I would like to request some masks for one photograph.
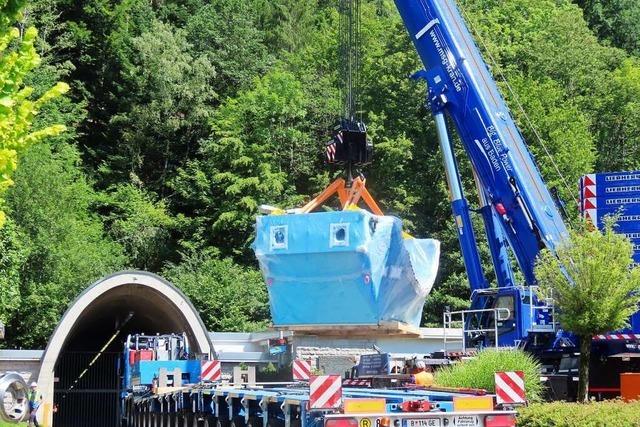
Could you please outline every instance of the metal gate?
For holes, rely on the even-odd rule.
[[[65,352],[59,357],[55,370],[56,381],[55,386],[53,427],[114,427],[119,425],[119,390],[120,384],[118,368],[120,352],[103,353],[90,368],[89,364],[96,355],[96,352]],[[80,378],[81,373],[88,368],[87,372]]]

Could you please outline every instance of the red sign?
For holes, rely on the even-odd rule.
[[[309,409],[335,409],[340,407],[342,403],[342,378],[338,375],[325,375],[323,376],[312,376],[310,379],[310,388]]]
[[[299,381],[305,381],[310,379],[311,373],[311,364],[307,361],[302,360],[298,359],[295,359],[292,366],[293,374],[293,379]]]
[[[213,382],[221,380],[221,362],[216,360],[214,361],[202,361],[201,370],[201,381],[209,381]]]
[[[515,371],[511,372],[496,372],[495,377],[496,399],[498,404],[520,404],[526,402],[524,378],[524,372],[520,371]]]

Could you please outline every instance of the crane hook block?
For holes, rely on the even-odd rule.
[[[328,164],[345,165],[350,164],[356,166],[364,166],[370,164],[373,159],[373,145],[367,134],[366,126],[363,122],[343,119],[335,129],[333,137],[326,145],[326,161]]]

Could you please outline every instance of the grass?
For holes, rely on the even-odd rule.
[[[626,403],[620,400],[611,400],[600,402],[594,402],[585,404],[561,402],[556,402],[540,404],[535,404],[519,409],[518,422],[518,427],[547,427],[551,426],[558,427],[635,427],[640,426],[640,401]]]
[[[532,356],[520,350],[503,350],[487,349],[480,352],[477,357],[444,368],[436,372],[434,380],[436,385],[447,387],[460,387],[484,389],[492,393],[495,392],[495,382],[494,373],[500,371],[523,371],[525,375],[525,386],[528,401],[537,401],[541,399],[543,389],[539,379],[540,375],[540,365]]]

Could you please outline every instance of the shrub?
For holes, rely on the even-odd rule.
[[[503,350],[487,349],[480,352],[477,357],[444,368],[436,372],[434,381],[436,385],[447,387],[463,387],[485,389],[490,392],[495,392],[494,377],[495,372],[502,371],[523,371],[525,375],[525,385],[527,397],[531,402],[540,400],[542,392],[542,385],[539,380],[540,374],[540,365],[532,356],[520,350]]]
[[[640,402],[626,403],[620,400],[610,400],[612,401],[595,402],[583,404],[579,403],[555,402],[551,403],[535,404],[519,409],[517,427],[618,427],[640,426]]]

